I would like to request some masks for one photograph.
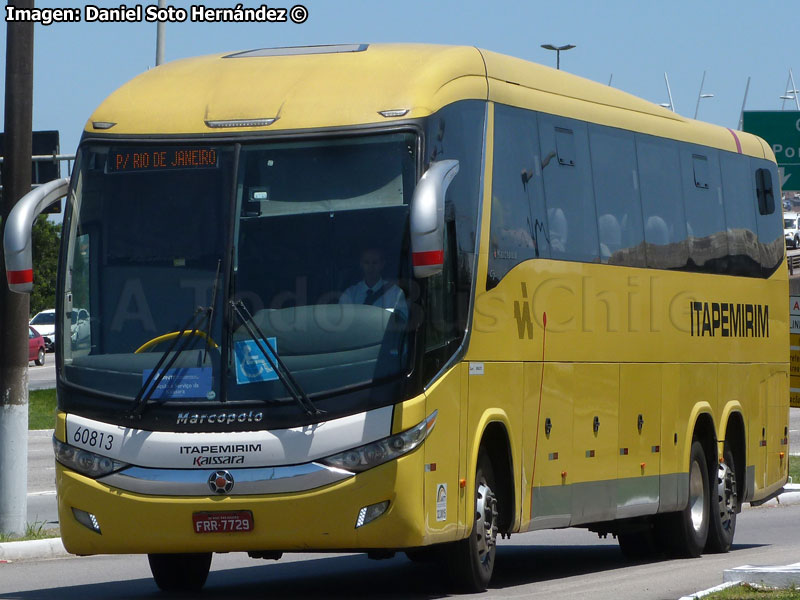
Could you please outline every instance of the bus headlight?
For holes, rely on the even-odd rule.
[[[53,437],[53,443],[56,460],[63,465],[79,473],[95,479],[109,474],[128,466],[127,464],[89,451],[78,448],[62,442]]]
[[[416,448],[427,438],[434,426],[439,411],[435,411],[417,425],[405,431],[359,447],[354,448],[318,461],[322,464],[352,472],[361,472],[397,458],[410,452]]]

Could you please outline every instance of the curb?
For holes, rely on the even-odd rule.
[[[745,583],[765,586],[775,588],[786,588],[800,584],[800,562],[788,565],[772,566],[760,566],[746,565],[723,571],[723,581],[736,584]]]
[[[796,504],[800,503],[800,483],[788,483],[783,486],[784,491],[777,497],[763,504],[762,506],[768,506]]]
[[[739,585],[740,582],[729,581],[714,587],[679,598],[679,600],[696,600],[705,596],[734,586]]]
[[[33,540],[29,541],[0,543],[0,563],[21,560],[40,559],[64,557],[69,555],[62,542],[61,538],[49,538],[42,540]]]

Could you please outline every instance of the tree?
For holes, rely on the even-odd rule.
[[[55,296],[61,228],[61,224],[49,221],[46,215],[40,215],[35,222],[32,229],[34,287],[30,299],[30,306],[31,316],[42,310],[55,307]]]

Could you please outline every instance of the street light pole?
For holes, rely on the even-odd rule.
[[[564,45],[560,46],[556,46],[551,44],[542,44],[541,47],[548,50],[556,51],[557,57],[557,69],[560,69],[560,52],[568,50],[576,47],[575,45],[569,44]]]
[[[706,98],[711,98],[715,96],[712,94],[703,94],[703,89],[706,72],[704,70],[703,74],[697,100],[695,113],[694,114],[694,119],[697,119],[698,112],[701,99]]]
[[[662,105],[669,109],[673,112],[675,112],[675,108],[674,105],[667,73],[664,72],[665,83],[668,94],[669,102],[666,106],[663,103]]]
[[[742,131],[743,125],[743,113],[745,109],[746,102],[748,94],[751,77],[748,76],[745,89],[742,106],[740,113],[740,117],[739,122],[738,129]]]

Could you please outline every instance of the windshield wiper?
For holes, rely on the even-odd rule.
[[[242,301],[235,301],[231,300],[230,305],[246,329],[249,335],[265,358],[284,386],[295,401],[304,411],[308,416],[319,416],[326,412],[316,407],[295,379],[291,372],[282,361],[264,333],[258,326],[253,317]]]
[[[165,376],[181,354],[193,341],[198,332],[204,316],[210,320],[213,309],[213,305],[209,307],[198,307],[173,340],[168,349],[163,353],[140,389],[129,412],[129,418],[141,418],[149,400],[157,389]],[[186,332],[191,328],[190,334],[186,336]],[[164,364],[169,356],[170,358],[165,367]],[[176,348],[180,342],[180,347]]]

